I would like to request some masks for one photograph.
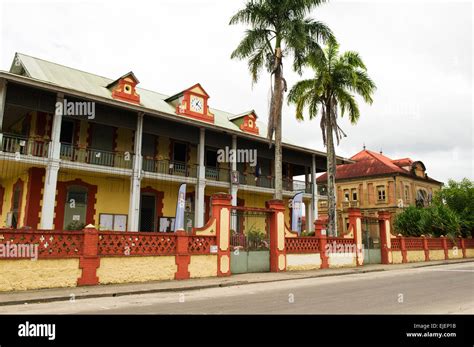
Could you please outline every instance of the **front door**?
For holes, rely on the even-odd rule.
[[[231,220],[233,220],[236,228],[231,231],[231,273],[236,274],[240,273],[261,272],[270,272],[270,254],[269,250],[270,242],[269,238],[268,221],[269,216],[267,212],[262,212],[233,209],[231,215]]]
[[[22,189],[20,185],[15,185],[13,196],[12,215],[12,221],[11,226],[14,230],[18,227],[19,221],[19,216],[21,205],[21,203]]]
[[[364,264],[381,264],[381,250],[379,225],[378,218],[374,216],[372,217],[363,217],[362,220],[362,241],[364,248]]]
[[[140,213],[140,231],[156,231],[156,215],[155,211],[156,207],[156,196],[147,194],[141,194]]]
[[[81,230],[86,225],[87,203],[87,188],[80,186],[70,186],[67,190],[67,197],[65,205],[65,209],[63,225],[63,230]]]

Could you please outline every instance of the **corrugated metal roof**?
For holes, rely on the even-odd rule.
[[[19,67],[18,62],[20,62],[26,72],[28,77],[50,83],[62,87],[78,91],[113,100],[111,91],[106,87],[111,83],[117,79],[108,78],[34,57],[29,56],[21,53],[16,53],[10,72],[17,74],[19,73]],[[176,114],[174,106],[165,101],[169,96],[142,88],[136,87],[137,92],[140,96],[140,105],[146,108],[178,117],[188,118],[188,117]],[[215,125],[235,131],[245,133],[230,120],[242,115],[238,115],[209,107],[211,111],[215,116]],[[253,136],[265,139],[267,132],[267,125],[260,121],[256,121],[260,131],[259,135],[249,134]],[[284,138],[283,143],[288,145],[299,146],[296,142]]]

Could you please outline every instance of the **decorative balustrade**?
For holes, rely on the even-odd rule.
[[[312,186],[311,182],[300,181],[298,180],[293,180],[288,178],[284,178],[283,181],[283,189],[288,191],[297,192],[311,193]]]
[[[67,258],[82,256],[84,239],[83,231],[61,231],[39,230],[22,230],[0,229],[0,244],[7,244],[8,246],[17,245],[9,248],[16,249],[17,254],[12,257],[21,257],[21,252],[31,255],[26,257],[31,257],[36,255],[39,259],[46,258]]]
[[[104,166],[131,169],[133,164],[133,153],[130,152],[108,151],[89,148],[84,148],[65,143],[61,143],[60,152],[60,158],[63,160],[90,164]]]
[[[191,254],[210,254],[211,248],[211,246],[217,245],[217,241],[215,236],[199,236],[191,235],[193,236],[188,236],[188,252]]]
[[[297,237],[293,238],[285,238],[286,253],[320,253],[320,248],[319,250],[320,245],[319,238],[315,237]]]
[[[205,175],[206,179],[217,181],[225,182],[229,182],[230,180],[230,170],[226,168],[206,167],[205,170]]]
[[[443,240],[439,238],[427,238],[428,248],[431,249],[436,250],[440,250],[444,248],[443,245]]]
[[[406,237],[405,240],[405,245],[407,250],[423,250],[423,238],[410,237]]]
[[[137,256],[166,255],[172,255],[176,253],[176,235],[172,233],[140,232],[115,232],[103,231],[99,233],[98,255],[103,256],[126,256],[124,255]]]
[[[336,244],[349,245],[354,245],[355,243],[354,239],[353,238],[335,237],[327,237],[327,241],[328,245],[330,243],[336,242]]]
[[[38,139],[31,138],[15,135],[3,134],[3,140],[0,149],[4,152],[13,153],[17,153],[21,155],[33,156],[37,157],[48,158],[49,143],[51,142]]]
[[[197,178],[197,165],[189,164],[183,162],[166,160],[157,160],[150,158],[143,158],[142,169],[147,172],[159,173],[164,174]]]
[[[391,249],[394,250],[399,250],[401,249],[401,245],[400,240],[399,238],[391,238],[390,242],[391,244]]]

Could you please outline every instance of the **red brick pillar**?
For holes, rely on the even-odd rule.
[[[326,247],[327,243],[327,239],[326,230],[327,220],[318,219],[314,222],[315,228],[315,235],[319,240],[319,249],[321,261],[320,269],[326,268],[330,268],[329,267],[328,255]]]
[[[286,259],[284,214],[285,208],[283,201],[279,200],[271,200],[266,202],[266,208],[273,210],[270,217],[270,272],[279,272],[286,271]]]
[[[407,257],[407,251],[405,241],[405,237],[401,236],[400,237],[400,245],[402,256],[402,263],[406,263],[408,262]]]
[[[356,208],[349,208],[348,211],[349,224],[352,228],[354,237],[354,243],[356,246],[356,262],[357,266],[362,266],[364,258],[363,256],[362,233],[362,217],[360,209]]]
[[[217,275],[220,277],[231,275],[230,264],[230,224],[231,204],[232,196],[229,194],[214,194],[211,199],[212,211],[212,215],[216,220],[216,237],[218,248],[218,268]]]
[[[425,261],[429,261],[430,260],[429,251],[428,242],[427,238],[423,235],[422,234],[422,239],[424,252],[425,254]]]
[[[190,274],[188,268],[190,261],[190,256],[188,252],[188,236],[184,230],[180,230],[176,232],[176,251],[175,260],[177,267],[177,271],[175,274],[175,279],[177,280],[186,279],[190,279]]]
[[[442,243],[445,256],[445,260],[448,260],[449,259],[449,255],[447,241],[446,237],[442,235],[441,237],[442,239]]]
[[[460,240],[462,250],[463,258],[467,258],[466,250],[465,241],[465,240],[466,239],[462,238]]]
[[[89,285],[96,285],[99,283],[99,279],[97,276],[97,269],[100,265],[100,259],[98,256],[98,245],[99,237],[97,229],[96,230],[94,226],[90,225],[83,230],[84,234],[83,253],[80,259],[79,264],[79,268],[83,270],[81,276],[77,282],[78,286]]]
[[[392,264],[391,245],[390,219],[391,215],[390,212],[386,211],[379,211],[378,214],[379,227],[381,247],[381,264]]]

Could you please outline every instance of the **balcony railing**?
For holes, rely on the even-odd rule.
[[[342,207],[345,208],[355,208],[359,207],[359,201],[342,201]]]
[[[239,183],[241,184],[260,187],[267,188],[274,188],[274,177],[270,176],[261,175],[257,176],[255,174],[251,173],[239,173]]]
[[[164,174],[174,175],[188,177],[197,177],[197,165],[188,164],[183,162],[166,160],[157,160],[149,158],[143,158],[142,169],[147,172],[159,173]]]
[[[287,178],[283,178],[283,189],[285,190],[297,192],[302,192],[310,194],[311,192],[311,182],[307,182],[303,181],[293,180]]]
[[[25,155],[46,158],[48,157],[49,141],[39,140],[31,138],[15,135],[3,134],[3,140],[0,148],[3,152],[14,153],[18,153],[21,155]]]
[[[211,180],[225,182],[230,182],[230,170],[226,168],[206,167],[205,170],[205,175],[206,179]]]
[[[63,160],[90,164],[104,166],[120,168],[131,169],[133,161],[133,153],[129,152],[122,152],[114,151],[116,152],[102,150],[89,148],[82,148],[68,144],[61,143],[60,154],[60,158]]]

